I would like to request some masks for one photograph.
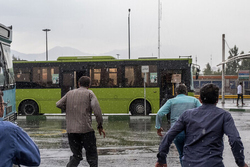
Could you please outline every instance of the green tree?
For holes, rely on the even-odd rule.
[[[210,64],[208,62],[206,65],[206,68],[204,68],[203,73],[203,75],[221,75],[222,72],[221,69],[218,68],[217,71],[213,71]]]
[[[213,75],[221,75],[222,73],[221,69],[219,68],[218,67],[217,71],[213,71]]]
[[[15,55],[13,53],[12,60],[15,61],[22,61],[19,57],[15,57]]]
[[[209,63],[208,64],[207,62],[206,67],[203,71],[203,74],[206,75],[212,75],[213,73],[213,72]]]
[[[226,64],[226,75],[237,75],[239,68],[239,64],[240,60],[236,60],[232,61]],[[231,48],[229,52],[230,56],[227,58],[229,59],[234,57],[238,55],[238,47],[236,47],[236,44],[232,49]]]

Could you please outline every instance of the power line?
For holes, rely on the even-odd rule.
[[[232,54],[231,49],[228,44],[226,40],[225,41],[225,42],[227,46],[229,49],[229,51],[233,57],[233,52]]]

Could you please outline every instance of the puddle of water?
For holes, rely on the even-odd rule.
[[[115,120],[106,120],[103,125],[106,132],[106,138],[104,138],[96,132],[99,160],[100,166],[109,166],[113,167],[122,166],[143,166],[145,167],[154,166],[156,160],[156,156],[161,138],[156,134],[155,121],[152,119],[142,120],[144,119],[135,120],[126,119],[117,121]],[[67,135],[65,130],[66,128],[66,124],[64,119],[50,119],[39,121],[26,121],[25,119],[17,120],[19,126],[23,128],[33,139],[41,150],[42,163],[40,167],[53,165],[54,167],[65,166],[71,154],[68,143]],[[245,149],[246,162],[249,163],[250,159],[250,139],[249,135],[250,127],[250,113],[243,113],[231,112],[241,136]],[[225,144],[225,148],[223,156],[225,166],[230,167],[234,167],[235,165],[234,159],[229,145],[228,146],[227,138],[224,139]],[[168,157],[168,166],[174,167],[179,165],[178,153],[174,145],[172,143]],[[165,131],[167,131],[170,125],[166,122],[164,122],[163,127],[165,127]],[[88,166],[85,159],[81,163],[82,166]],[[93,122],[93,126],[96,130],[97,125],[94,119]]]

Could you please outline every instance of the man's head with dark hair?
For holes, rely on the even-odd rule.
[[[87,76],[82,76],[78,81],[79,86],[88,87],[90,86],[90,78]]]
[[[176,93],[179,94],[187,94],[187,88],[185,84],[181,83],[177,85],[176,88]]]
[[[242,82],[238,83],[241,85],[242,85]]]
[[[200,99],[202,103],[207,104],[216,104],[218,102],[219,94],[219,89],[216,85],[212,84],[206,84],[201,88],[200,93]]]

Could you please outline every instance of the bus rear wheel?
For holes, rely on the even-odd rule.
[[[145,115],[144,100],[138,100],[134,101],[131,105],[130,110],[132,115]],[[146,115],[149,115],[151,108],[149,103],[147,101],[146,103]]]
[[[38,104],[37,106],[36,102],[29,100],[25,101],[24,101],[21,107],[21,113],[24,115],[37,115],[39,113],[38,108]]]

